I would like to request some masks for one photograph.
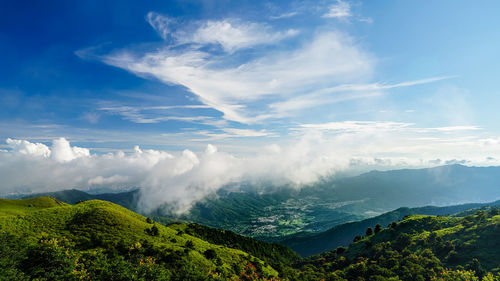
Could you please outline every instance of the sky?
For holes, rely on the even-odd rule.
[[[177,201],[181,211],[227,183],[262,180],[302,186],[339,173],[360,172],[376,168],[425,167],[457,163],[483,166],[498,165],[500,160],[500,127],[496,118],[500,99],[497,74],[500,70],[500,19],[496,13],[500,8],[499,1],[401,1],[176,1],[30,1],[29,5],[21,1],[3,1],[0,12],[0,176],[5,180],[0,192],[4,194],[76,188],[92,190],[140,187],[144,189],[145,206]]]

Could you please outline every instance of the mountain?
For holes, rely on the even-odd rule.
[[[443,206],[477,202],[489,202],[500,198],[500,167],[470,167],[459,165],[450,165],[423,169],[408,169],[385,171],[374,171],[351,177],[329,178],[299,189],[289,186],[276,186],[271,183],[230,185],[224,187],[193,206],[189,212],[179,215],[170,212],[167,205],[148,215],[162,222],[188,221],[222,229],[228,229],[240,234],[268,241],[277,241],[286,236],[292,236],[298,233],[317,233],[326,231],[338,225],[370,218],[397,209],[402,206],[412,208],[430,205]],[[97,199],[108,200],[138,212],[136,204],[139,194],[138,190],[125,193],[97,195],[84,194],[80,191],[73,190],[60,193],[42,194],[52,196],[64,202],[75,203],[81,200]]]
[[[500,167],[470,167],[459,165],[450,165],[423,169],[409,169],[385,171],[374,171],[351,177],[325,179],[315,184],[298,189],[272,186],[268,188],[269,192],[262,186],[245,186],[241,189],[222,188],[216,195],[195,204],[189,212],[181,215],[180,219],[196,222],[218,228],[229,229],[241,234],[266,240],[275,241],[287,236],[302,232],[318,233],[339,225],[372,217],[391,211],[403,206],[412,208],[430,205],[445,206],[476,202],[489,202],[500,198]]]
[[[219,230],[196,224],[173,224],[165,226],[110,202],[93,200],[70,205],[48,196],[28,199],[0,200],[0,280],[300,280],[402,280],[406,281],[421,280],[500,280],[500,242],[499,238],[500,210],[495,208],[484,211],[466,211],[473,213],[464,217],[413,215],[392,223],[387,227],[369,228],[364,237],[358,237],[347,248],[343,247],[304,259],[285,247],[278,244],[262,242],[227,231]]]
[[[398,221],[409,215],[444,215],[457,214],[457,216],[463,216],[471,214],[485,207],[500,206],[500,201],[496,201],[491,203],[486,203],[464,204],[452,206],[442,207],[429,206],[416,208],[409,208],[405,207],[371,218],[360,221],[348,223],[336,226],[326,231],[319,233],[297,233],[296,235],[286,238],[280,242],[294,250],[302,256],[309,256],[332,250],[340,246],[348,246],[352,241],[353,237],[364,235],[367,228],[376,226],[378,224],[384,226],[390,224],[391,222]]]
[[[494,208],[488,212],[478,211],[474,214],[464,217],[440,216],[426,216],[422,215],[410,216],[397,223],[391,223],[388,227],[377,230],[373,233],[371,227],[366,236],[359,238],[347,248],[340,247],[332,251],[320,254],[307,259],[296,266],[301,268],[301,278],[311,280],[466,280],[500,280],[499,268],[500,262],[500,242],[498,238],[500,219],[500,210]]]
[[[74,189],[70,190],[66,190],[54,192],[40,193],[28,195],[21,197],[24,199],[39,197],[51,197],[68,204],[75,204],[81,201],[96,200],[102,200],[111,202],[122,206],[130,210],[137,211],[137,201],[139,194],[139,188],[131,191],[115,193],[91,194],[85,192],[80,190]]]
[[[1,280],[165,280],[224,280],[252,276],[265,278],[277,277],[280,273],[271,266],[269,262],[277,263],[282,273],[292,262],[300,260],[297,254],[283,246],[249,239],[232,233],[180,224],[164,226],[120,206],[106,201],[92,200],[71,205],[49,197],[12,200],[0,199],[0,264]],[[229,238],[230,244],[217,237],[221,235]],[[245,248],[247,252],[236,248]]]

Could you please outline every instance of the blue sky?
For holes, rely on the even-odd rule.
[[[359,163],[374,166],[425,166],[457,162],[481,165],[497,164],[500,154],[500,129],[496,115],[500,99],[497,75],[500,70],[500,19],[497,15],[500,5],[498,1],[335,1],[49,1],[31,1],[29,6],[18,1],[4,1],[0,14],[0,139],[11,139],[0,144],[5,154],[16,152],[30,153],[41,147],[35,154],[48,156],[45,148],[55,151],[58,146],[54,140],[70,141],[74,147],[89,150],[82,154],[70,150],[70,160],[79,155],[94,157],[110,152],[136,153],[135,146],[176,155],[187,149],[196,153],[206,152],[208,143],[232,157],[253,155],[258,159],[269,150],[290,155],[290,165],[295,167],[299,159],[310,159],[298,166],[326,167],[324,172],[314,173],[323,176],[340,167],[352,167]]]

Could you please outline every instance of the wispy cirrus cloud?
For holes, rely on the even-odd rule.
[[[351,19],[353,19],[360,22],[369,23],[369,24],[373,23],[373,19],[369,17],[362,16],[354,12],[352,8],[351,2],[342,0],[338,0],[328,6],[326,12],[323,13],[322,17],[328,19],[334,19],[345,22],[350,22]]]
[[[147,16],[147,20],[150,24],[164,40],[170,39],[176,44],[219,45],[225,52],[233,52],[237,50],[260,45],[272,44],[287,38],[297,35],[298,31],[294,29],[288,29],[284,31],[274,31],[266,23],[246,22],[236,19],[225,19],[217,21],[210,20],[190,22],[181,26],[177,20],[151,11]]]
[[[150,123],[148,124],[163,122],[171,120],[189,122],[200,122],[200,123],[213,121],[213,116],[201,116],[203,115],[195,116],[183,116],[175,115],[171,111],[180,109],[189,110],[206,109],[211,107],[204,105],[170,105],[148,106],[137,106],[123,105],[104,102],[101,102],[101,106],[96,109],[113,115],[118,115],[125,119],[135,123],[144,124]]]
[[[281,14],[274,16],[270,16],[270,19],[273,20],[284,19],[293,17],[299,14],[299,12],[297,11],[293,11],[289,12]]]
[[[146,18],[165,41],[161,46],[150,51],[125,48],[100,57],[103,62],[129,71],[139,76],[155,78],[169,85],[180,85],[198,97],[201,103],[222,113],[225,120],[252,125],[270,119],[279,119],[293,115],[296,111],[331,103],[374,97],[384,94],[391,89],[425,84],[452,78],[452,76],[433,77],[425,79],[390,84],[376,83],[366,83],[372,76],[378,59],[358,45],[355,39],[344,33],[328,29],[320,29],[309,34],[303,34],[285,48],[276,48],[280,41],[294,37],[298,32],[294,29],[277,30],[266,23],[246,22],[242,20],[230,19],[183,22],[151,11]],[[346,2],[340,1],[330,6],[331,16],[350,16],[350,5]],[[145,119],[138,117],[138,113],[127,110],[120,113],[128,119],[140,122],[158,122],[171,119],[170,117]],[[245,53],[246,48],[253,48],[260,51]]]
[[[256,56],[235,65],[227,64],[236,55],[228,51],[221,55],[197,48],[189,48],[173,49],[168,46],[156,51],[140,53],[127,49],[113,53],[102,58],[105,63],[119,67],[140,75],[152,76],[168,84],[181,85],[199,97],[201,102],[223,113],[225,119],[242,123],[251,124],[273,117],[271,112],[267,112],[265,106],[261,106],[257,112],[248,109],[251,103],[259,103],[263,98],[284,99],[315,90],[322,87],[363,80],[371,75],[375,61],[369,54],[356,45],[355,41],[344,33],[326,31],[315,34],[309,42],[298,43],[296,48],[289,50],[276,50]]]
[[[418,134],[425,133],[434,133],[438,132],[442,133],[453,132],[457,132],[478,131],[483,129],[477,126],[455,126],[433,127],[426,128],[416,127],[414,123],[383,121],[341,121],[339,122],[333,122],[310,124],[301,124],[298,128],[294,128],[291,130],[311,130],[309,129],[324,131],[351,132],[396,131],[401,132],[409,132]]]
[[[323,15],[324,18],[333,18],[344,19],[348,18],[352,16],[350,3],[345,1],[339,0],[337,0],[336,3],[332,4],[328,7],[328,11],[324,14]]]
[[[457,76],[441,76],[417,80],[390,84],[379,83],[359,84],[347,84],[321,89],[314,92],[302,95],[286,100],[273,103],[269,105],[269,108],[273,109],[277,116],[283,116],[288,112],[314,107],[316,106],[359,99],[374,97],[387,94],[387,90],[404,87],[408,87],[436,82],[454,78]]]
[[[204,131],[198,131],[193,134],[197,138],[191,138],[192,141],[204,142],[211,141],[236,138],[252,138],[273,137],[277,137],[278,135],[270,131],[264,129],[260,130],[245,129],[231,128],[221,128],[220,130]]]

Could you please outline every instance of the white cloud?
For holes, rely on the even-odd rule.
[[[285,13],[275,16],[271,16],[270,18],[271,20],[275,20],[289,18],[293,17],[299,14],[297,11],[294,11]]]
[[[274,116],[284,116],[294,111],[305,109],[321,105],[336,103],[379,96],[387,94],[386,90],[403,87],[407,87],[431,83],[453,78],[456,76],[441,76],[439,77],[435,77],[392,84],[382,84],[378,83],[362,84],[346,84],[322,89],[306,94],[291,98],[287,100],[272,103],[268,106],[274,111]]]
[[[358,132],[362,132],[379,130],[385,130],[383,131],[392,130],[400,130],[414,125],[410,123],[390,122],[366,121],[344,121],[342,122],[333,122],[318,124],[303,124],[299,127],[307,129],[324,130],[350,131]]]
[[[234,19],[228,19],[220,21],[209,21],[205,22],[193,32],[187,32],[183,31],[175,34],[177,42],[182,44],[193,43],[202,45],[213,44],[219,44],[225,51],[230,52],[259,45],[272,44],[282,40],[288,37],[294,36],[298,34],[298,30],[290,29],[284,32],[272,32],[268,26],[263,24],[242,22]]]
[[[201,136],[202,138],[195,137],[191,139],[191,141],[202,142],[213,141],[231,138],[247,138],[270,137],[277,137],[277,135],[264,129],[260,130],[245,129],[229,128],[222,128],[218,130],[223,132],[209,131],[198,131],[194,132],[194,136]]]
[[[333,18],[344,19],[352,16],[351,11],[351,7],[349,3],[344,1],[339,0],[334,4],[330,5],[327,12],[323,15],[323,17],[328,18]]]
[[[125,48],[100,57],[103,62],[129,71],[141,77],[157,79],[169,85],[181,85],[198,97],[198,101],[211,108],[223,113],[222,119],[252,125],[270,119],[278,119],[290,116],[305,108],[311,108],[330,103],[373,97],[385,94],[390,89],[413,86],[452,78],[451,76],[435,77],[392,84],[374,83],[365,83],[372,77],[377,59],[365,50],[351,36],[338,31],[322,28],[308,34],[302,33],[298,37],[295,29],[276,30],[267,23],[249,22],[233,18],[217,20],[184,21],[167,17],[151,11],[146,18],[153,27],[166,41],[150,51],[143,48]],[[155,123],[174,119],[188,121],[187,117],[171,117],[167,114],[151,117],[136,107],[113,107],[105,106],[100,109],[122,115],[125,119],[138,123]],[[331,5],[327,14],[331,17],[346,17],[351,15],[349,2],[338,1]],[[278,43],[284,39],[294,37],[292,41],[283,48]],[[197,113],[195,118],[190,121],[202,121]],[[254,48],[253,52],[244,52],[249,48]],[[206,120],[213,124],[213,120]]]
[[[500,137],[483,135],[473,126],[449,129],[450,127],[418,128],[408,123],[360,121],[348,121],[322,124],[303,124],[297,132],[295,138],[287,143],[258,146],[253,154],[232,154],[220,151],[214,145],[207,145],[204,151],[196,152],[185,150],[179,153],[170,153],[166,151],[136,148],[130,153],[118,152],[103,154],[92,154],[88,149],[71,146],[66,139],[56,139],[50,148],[43,144],[20,140],[7,139],[8,151],[0,153],[1,194],[52,191],[73,188],[85,189],[124,188],[141,187],[140,205],[146,212],[166,203],[171,210],[178,212],[186,211],[196,202],[227,184],[244,182],[271,183],[265,186],[285,184],[299,187],[310,184],[341,171],[360,171],[408,167],[423,167],[460,161],[469,165],[500,165]],[[474,136],[467,135],[471,130],[475,132]]]
[[[231,54],[222,55],[216,55],[203,51],[189,48],[180,50],[164,49],[143,54],[137,54],[127,50],[115,53],[103,58],[104,62],[130,71],[139,75],[149,75],[155,77],[168,84],[182,85],[199,97],[201,102],[223,113],[225,119],[242,123],[255,123],[273,117],[272,112],[266,112],[264,108],[258,112],[253,112],[249,106],[252,102],[257,103],[266,97],[272,97],[278,99],[288,98],[316,90],[320,87],[329,87],[343,83],[359,81],[368,78],[372,73],[374,61],[371,56],[355,45],[354,41],[347,35],[336,32],[320,32],[315,35],[312,40],[292,50],[277,51],[255,58],[236,66],[219,67],[223,62],[232,58]]]
[[[83,119],[87,121],[92,124],[96,124],[99,120],[101,116],[98,113],[94,112],[86,112],[80,117]]]
[[[128,176],[116,175],[111,175],[113,176],[106,177],[100,176],[94,177],[88,180],[88,185],[90,186],[94,186],[111,185],[119,183],[126,183],[130,180]]]
[[[246,22],[236,19],[226,19],[218,21],[211,20],[177,24],[177,20],[151,11],[146,17],[147,21],[158,33],[164,40],[171,38],[177,44],[193,44],[204,45],[213,44],[221,46],[223,50],[230,52],[259,45],[273,44],[286,38],[297,35],[298,31],[293,29],[289,29],[283,32],[273,32],[269,26],[265,24],[250,22]]]
[[[103,105],[97,109],[113,115],[119,115],[124,119],[135,123],[144,124],[149,124],[163,122],[172,120],[177,121],[207,123],[212,123],[215,121],[213,117],[207,116],[175,116],[165,113],[173,109],[205,109],[210,107],[203,105],[184,105],[162,106],[139,106],[117,105],[111,105]]]
[[[391,131],[421,133],[452,133],[472,131],[477,131],[482,129],[477,126],[451,126],[439,127],[423,128],[415,127],[413,123],[378,121],[342,121],[340,122],[333,122],[314,124],[302,124],[297,128],[292,128],[292,130],[311,130],[309,129],[324,131],[354,132]],[[431,138],[418,138],[421,140],[425,139],[428,140],[440,140],[436,137]]]
[[[166,40],[171,32],[170,25],[174,23],[174,20],[168,17],[166,17],[154,12],[151,12],[147,14],[146,19],[150,25],[154,28],[163,39]]]
[[[32,143],[25,140],[17,140],[8,138],[6,141],[8,148],[10,148],[14,153],[18,153],[26,155],[31,155],[41,157],[49,157],[51,153],[50,149],[45,145],[41,143]]]
[[[444,127],[430,128],[439,131],[449,132],[454,131],[471,131],[480,130],[481,128],[477,126],[446,126],[448,127]]]
[[[58,162],[67,162],[82,157],[89,157],[91,152],[87,149],[74,146],[75,147],[71,147],[69,142],[64,138],[54,139],[51,149],[51,157]]]

